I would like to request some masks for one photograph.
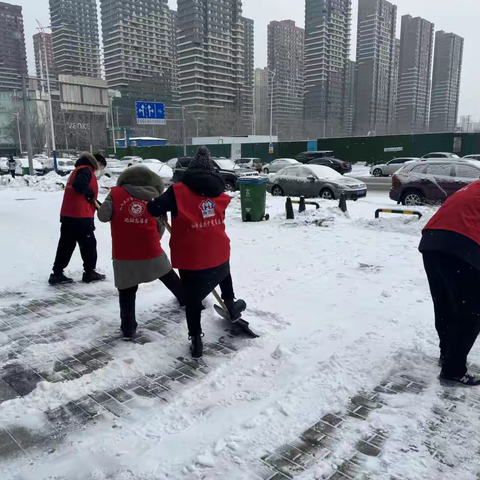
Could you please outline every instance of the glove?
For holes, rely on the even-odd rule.
[[[95,198],[95,196],[93,190],[89,187],[84,191],[84,195],[88,202],[94,204]]]

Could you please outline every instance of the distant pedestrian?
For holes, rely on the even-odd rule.
[[[467,357],[476,340],[480,330],[480,296],[478,290],[480,283],[480,180],[450,196],[424,229],[419,249],[422,254],[434,305],[436,329],[440,340],[440,362],[442,366],[441,378],[468,386],[480,386],[480,376],[469,373],[467,369]]]
[[[105,280],[105,276],[95,271],[97,260],[97,245],[94,233],[95,228],[94,221],[98,191],[98,185],[96,176],[106,165],[105,157],[98,155],[94,156],[87,152],[83,152],[76,163],[75,169],[70,176],[66,186],[60,214],[61,233],[52,273],[48,281],[52,285],[72,283],[72,279],[65,276],[63,272],[68,265],[78,242],[83,261],[84,269],[82,281],[86,283]]]
[[[14,178],[15,178],[17,164],[12,155],[10,153],[8,162],[7,163],[8,170],[13,179]]]
[[[168,258],[159,243],[165,227],[159,220],[148,213],[146,206],[148,201],[162,194],[164,190],[163,180],[146,166],[138,165],[127,169],[118,177],[117,186],[112,188],[111,192],[98,211],[98,217],[101,222],[111,222],[112,251],[115,285],[119,292],[121,327],[125,340],[133,340],[137,327],[135,302],[139,284],[152,282],[158,279],[172,292],[182,307],[187,302],[180,279],[173,269]]]

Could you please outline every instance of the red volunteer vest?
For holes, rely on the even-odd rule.
[[[112,258],[119,260],[146,260],[156,258],[163,253],[160,243],[160,237],[157,219],[149,214],[146,207],[147,202],[133,197],[122,187],[113,187],[110,194],[113,205],[113,213],[111,223],[112,247]]]
[[[438,211],[427,224],[424,230],[445,230],[454,232],[463,235],[480,244],[480,181],[476,181],[448,198]]]
[[[80,166],[74,170],[70,176],[65,189],[63,201],[60,214],[62,216],[76,218],[94,218],[96,209],[94,205],[87,201],[84,195],[76,192],[75,191],[72,186],[74,180],[79,170],[84,168],[88,168],[91,170],[92,174],[91,180],[89,186],[93,191],[95,200],[97,199],[98,193],[98,183],[93,168],[89,166]]]
[[[172,217],[172,231],[170,243],[171,251],[171,258],[173,267],[183,270],[202,270],[217,267],[230,259],[230,241],[225,230],[225,211],[231,201],[230,197],[222,193],[219,197],[210,198],[198,195],[182,183],[173,185],[178,211],[177,217]]]

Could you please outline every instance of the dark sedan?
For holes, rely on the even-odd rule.
[[[352,167],[351,163],[347,162],[334,158],[318,158],[309,161],[308,164],[313,165],[318,165],[325,166],[331,168],[341,174],[349,173],[352,171]]]

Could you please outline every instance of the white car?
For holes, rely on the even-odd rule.
[[[149,163],[155,163],[159,164],[164,163],[159,160],[155,159],[145,159],[140,163],[144,164]]]
[[[68,158],[58,158],[57,161],[57,174],[64,176],[68,175],[75,170],[75,162],[72,160]]]
[[[142,162],[144,160],[140,157],[136,156],[124,156],[120,161],[127,164],[127,166],[129,166],[137,164]]]
[[[166,163],[169,167],[173,169],[175,168],[178,161],[178,158],[173,158],[169,160]]]
[[[151,163],[145,163],[145,166],[158,175],[162,178],[164,182],[166,187],[172,185],[173,170],[165,163],[160,162],[158,163],[153,162]]]
[[[25,175],[29,175],[29,162],[28,158],[21,158],[19,159],[15,159],[17,163],[16,174],[20,176]],[[33,160],[34,175],[44,175],[44,167],[38,160],[34,159]]]
[[[289,166],[299,165],[301,163],[295,159],[287,158],[281,158],[273,161],[267,164],[261,169],[264,174],[276,173],[285,168]]]
[[[128,167],[125,163],[120,161],[121,160],[113,159],[107,159],[107,165],[103,172],[103,175],[109,178],[113,176],[117,176],[121,174],[122,172],[128,168]]]
[[[395,173],[407,163],[413,161],[419,161],[419,158],[411,157],[404,157],[400,158],[396,158],[384,164],[373,165],[370,170],[370,174],[376,177],[380,177],[393,175]]]
[[[480,160],[480,154],[470,154],[472,155],[467,155],[463,157],[463,159],[470,160]]]
[[[8,173],[8,165],[7,167],[8,158],[4,157],[0,157],[0,173],[4,174],[7,173]]]

